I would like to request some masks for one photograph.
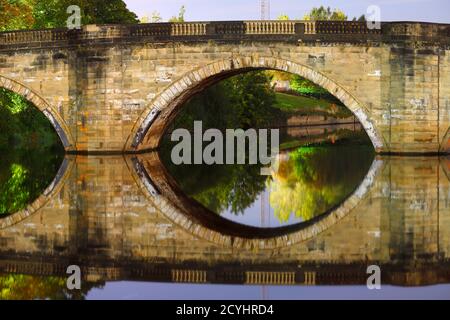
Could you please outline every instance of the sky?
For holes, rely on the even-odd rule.
[[[421,21],[450,23],[450,0],[328,0],[271,0],[271,18],[273,19],[282,14],[286,14],[292,19],[301,19],[305,13],[313,7],[322,5],[340,9],[346,13],[350,19],[365,13],[370,5],[376,5],[380,7],[382,21]],[[189,21],[245,20],[256,20],[260,18],[260,0],[224,0],[220,1],[214,0],[124,0],[129,8],[139,16],[151,16],[152,11],[158,11],[165,22],[171,17],[177,15],[180,7],[185,4],[186,10],[185,19]]]

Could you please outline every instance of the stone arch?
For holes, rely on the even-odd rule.
[[[206,87],[230,76],[251,70],[266,69],[284,71],[299,75],[311,81],[327,90],[342,102],[358,119],[369,136],[376,151],[385,151],[386,144],[381,134],[371,119],[369,111],[350,93],[331,79],[309,67],[288,60],[271,57],[260,57],[241,56],[223,60],[217,61],[189,72],[170,85],[151,102],[135,124],[125,146],[126,151],[138,151],[154,149],[159,146],[160,139],[175,113],[176,109],[201,89]]]
[[[29,88],[17,81],[0,75],[0,87],[7,89],[22,96],[27,100],[32,103],[45,115],[52,125],[57,133],[66,151],[72,150],[75,146],[74,141],[66,124],[59,114],[46,100],[41,97],[35,92]]]
[[[44,190],[42,194],[30,204],[26,208],[19,211],[11,214],[3,218],[0,217],[0,230],[8,228],[21,222],[39,211],[47,203],[59,193],[64,185],[67,178],[72,170],[74,163],[75,162],[65,157],[55,177],[48,187]]]
[[[375,159],[371,167],[360,185],[341,204],[318,217],[307,222],[286,227],[270,228],[261,228],[246,226],[225,219],[211,212],[198,204],[194,204],[178,190],[171,177],[167,173],[156,151],[145,155],[126,158],[127,164],[137,184],[147,198],[152,202],[153,206],[171,222],[195,237],[223,246],[238,249],[242,248],[255,250],[272,249],[289,246],[308,240],[327,230],[357,209],[358,205],[370,194],[374,187],[378,176],[382,171],[384,163],[381,159]]]

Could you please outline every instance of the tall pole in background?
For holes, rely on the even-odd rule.
[[[261,6],[261,20],[270,20],[270,0],[260,0]]]

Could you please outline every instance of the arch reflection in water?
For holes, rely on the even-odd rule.
[[[375,263],[381,266],[384,276],[383,283],[416,286],[450,282],[448,270],[450,261],[450,182],[447,176],[450,168],[450,158],[420,157],[378,157],[379,170],[374,171],[360,201],[349,205],[349,213],[338,222],[311,238],[294,244],[260,250],[243,247],[233,250],[208,238],[212,233],[205,232],[202,237],[193,233],[180,219],[172,222],[173,207],[159,200],[166,191],[163,184],[153,183],[160,188],[160,196],[151,195],[141,183],[132,165],[132,157],[113,156],[109,157],[92,156],[88,157],[68,157],[70,174],[60,181],[63,185],[50,195],[49,200],[32,215],[12,226],[0,230],[0,271],[3,275],[0,281],[16,274],[63,277],[68,264],[78,264],[82,269],[84,289],[102,285],[107,281],[130,280],[162,282],[186,281],[198,278],[207,283],[262,284],[254,274],[294,274],[295,284],[305,284],[306,275],[315,274],[315,284],[366,284],[366,266]],[[138,157],[151,178],[157,177],[159,168],[151,165],[156,154],[146,154]],[[206,274],[206,279],[184,276],[199,274]]]
[[[368,144],[359,144],[356,137],[364,141],[365,136],[360,127],[350,131],[345,125],[325,126],[314,135],[306,131],[302,137],[294,128],[282,129],[281,150],[268,178],[260,175],[260,165],[173,165],[170,156],[171,144],[165,145],[161,151],[161,158],[168,171],[175,181],[179,190],[214,213],[234,222],[255,227],[267,228],[293,225],[313,219],[337,207],[360,185],[367,173],[374,157],[373,148]],[[358,143],[350,145],[348,139]],[[292,132],[296,133],[297,137],[292,137]],[[331,139],[334,143],[328,143]]]

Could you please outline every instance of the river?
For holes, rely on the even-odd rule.
[[[241,165],[221,166],[175,166],[168,162],[164,151],[136,156],[91,156],[59,155],[49,151],[33,153],[16,150],[2,156],[0,171],[1,204],[0,221],[0,292],[3,299],[27,298],[76,299],[130,298],[147,299],[192,299],[221,298],[225,299],[402,298],[450,298],[450,275],[448,271],[450,251],[450,159],[443,157],[400,157],[375,155],[359,126],[336,125],[318,128],[292,127],[282,128],[281,150],[276,167],[269,176],[261,176],[258,166]],[[82,272],[82,290],[71,291],[66,288],[67,265],[78,265]],[[381,290],[367,290],[367,265],[379,265],[383,273]]]

